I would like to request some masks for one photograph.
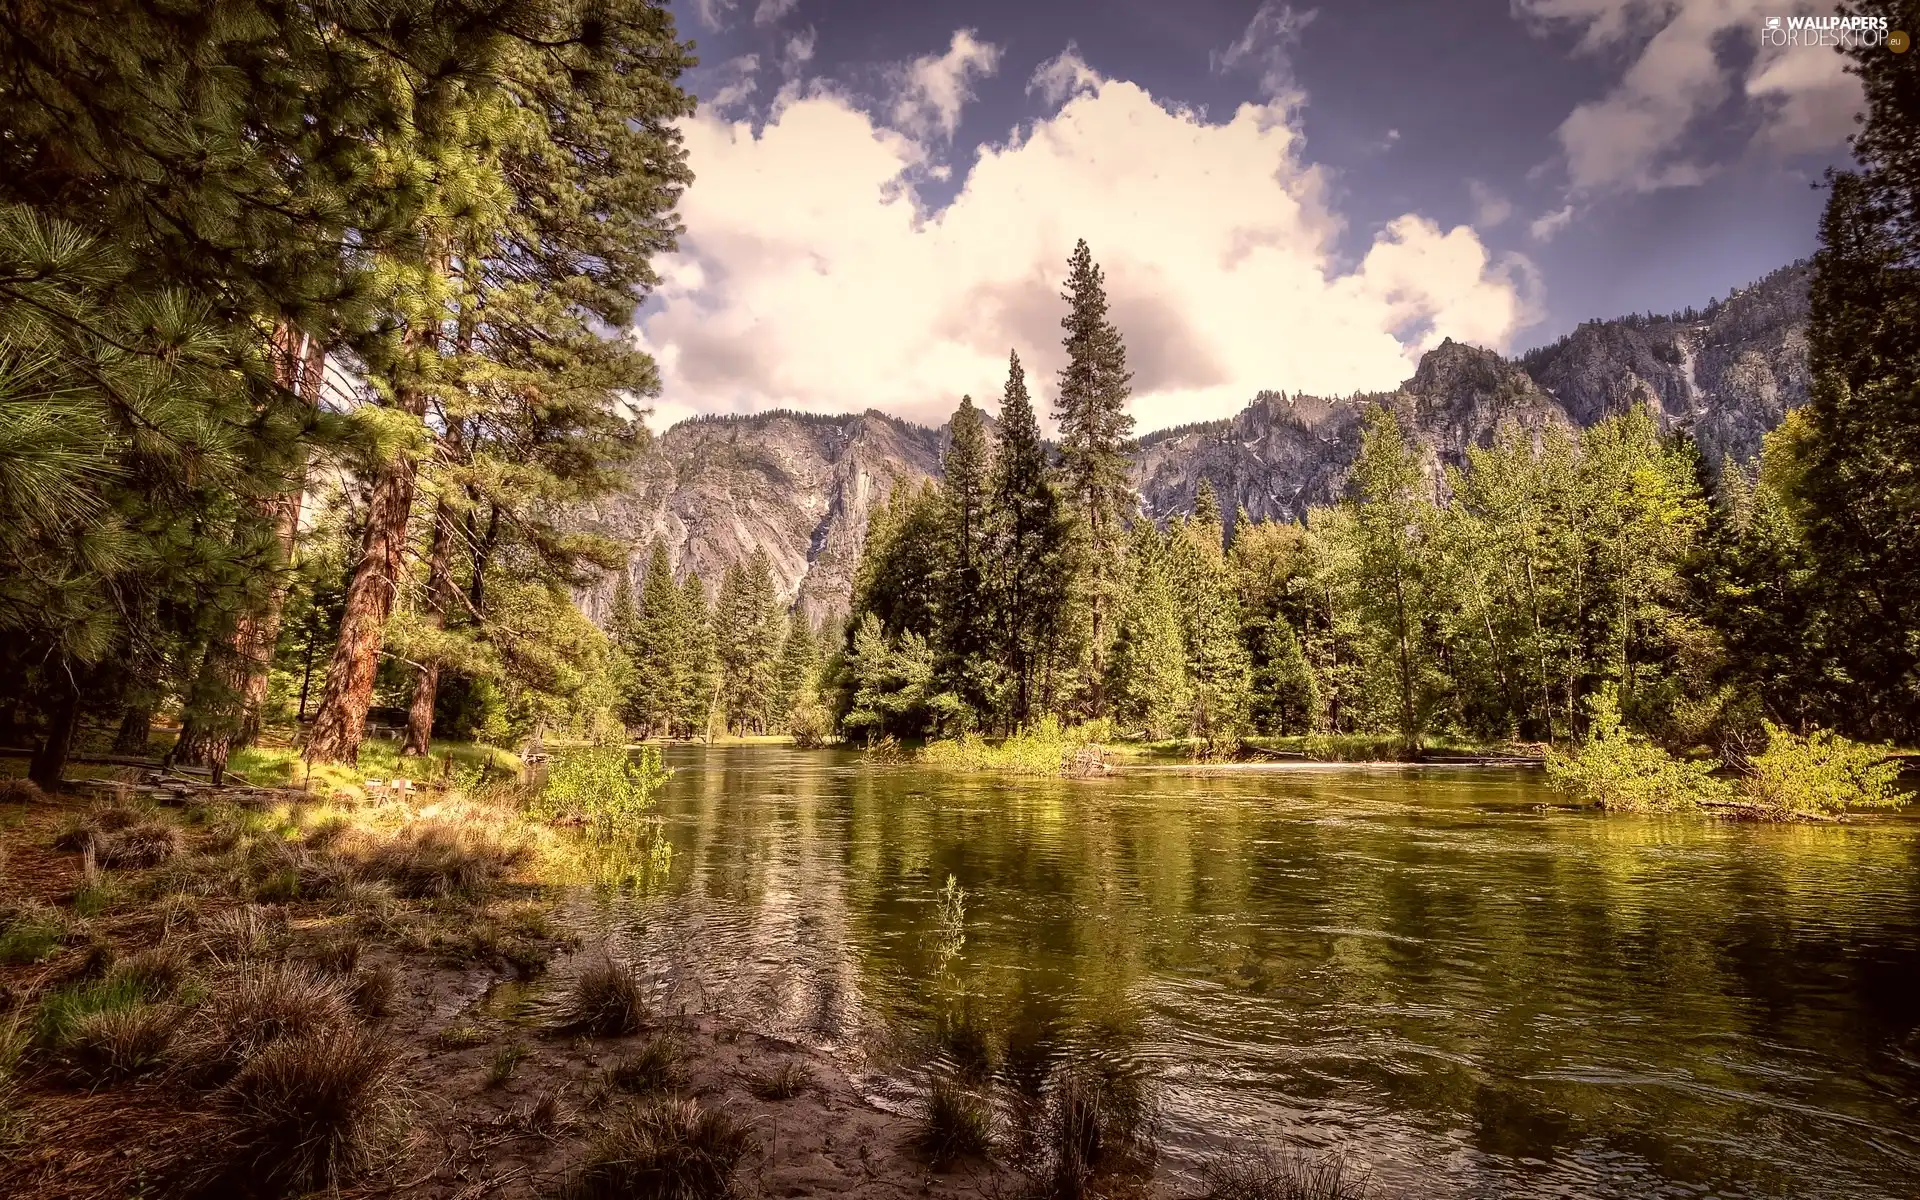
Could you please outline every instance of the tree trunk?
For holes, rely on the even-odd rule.
[[[437,506],[429,559],[429,576],[427,585],[428,619],[430,627],[437,631],[444,627],[452,591],[451,560],[455,518],[452,507],[443,494]],[[435,656],[429,655],[424,660],[417,678],[410,708],[403,755],[426,756],[429,751],[435,701],[441,664]]]
[[[232,631],[210,643],[195,686],[196,702],[189,706],[174,752],[174,760],[189,765],[223,765],[231,748],[247,745],[259,736],[286,590],[281,573],[292,563],[298,537],[307,463],[302,449],[282,491],[259,502],[257,517],[272,524],[275,534],[273,559],[267,569],[272,577],[264,594],[236,617]],[[325,354],[317,342],[284,321],[276,327],[272,343],[277,384],[315,405],[324,379]]]
[[[51,723],[41,744],[30,759],[28,779],[45,790],[52,791],[60,787],[78,723],[80,695],[77,690],[69,690],[56,704],[51,714]]]
[[[144,695],[140,698],[130,701],[124,711],[121,724],[112,747],[116,753],[145,755],[149,748],[154,705],[151,699]]]
[[[310,762],[356,763],[372,696],[386,622],[392,610],[402,574],[408,524],[416,482],[417,465],[412,455],[403,451],[381,467],[372,486],[362,550],[347,590],[339,637],[332,657],[305,754]],[[425,393],[413,392],[404,395],[405,410],[418,417],[424,405]]]

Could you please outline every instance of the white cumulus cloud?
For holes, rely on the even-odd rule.
[[[1763,45],[1758,35],[1766,18],[1798,7],[1782,0],[1513,0],[1514,11],[1542,31],[1570,26],[1580,30],[1582,52],[1625,51],[1631,62],[1606,95],[1575,107],[1557,130],[1570,188],[1575,192],[1646,191],[1699,184],[1725,165],[1700,143],[1701,124],[1728,104],[1746,101],[1759,124],[1751,148],[1764,153],[1789,154],[1837,148],[1847,135],[1861,95],[1857,79],[1843,73],[1844,58],[1835,50],[1820,47]],[[1747,39],[1743,54],[1723,53],[1729,38]]]
[[[972,30],[956,30],[945,54],[919,57],[895,71],[896,93],[892,117],[902,130],[920,136],[938,135],[950,140],[956,131],[963,106],[973,98],[973,78],[994,74],[1001,54],[997,46],[979,41]]]
[[[768,26],[776,23],[796,7],[798,0],[760,0],[753,17],[756,26]]]
[[[1009,349],[1020,351],[1044,414],[1061,364],[1060,293],[1074,239],[1085,237],[1106,273],[1112,312],[1135,372],[1133,409],[1143,429],[1234,413],[1262,387],[1334,394],[1395,386],[1443,336],[1501,348],[1538,314],[1538,281],[1525,258],[1492,255],[1469,226],[1445,228],[1413,212],[1390,221],[1356,262],[1343,266],[1335,247],[1343,225],[1321,170],[1301,159],[1301,138],[1285,104],[1245,105],[1224,122],[1160,102],[1132,82],[1100,79],[1075,53],[1052,60],[1032,84],[1061,107],[978,152],[959,192],[945,208],[929,212],[916,192],[948,121],[927,121],[904,133],[824,84],[782,93],[761,129],[705,109],[683,127],[696,182],[682,202],[682,251],[660,263],[663,279],[634,333],[659,362],[664,385],[655,423],[692,412],[747,412],[780,406],[835,413],[875,407],[929,423],[945,420],[964,391],[991,405],[998,400]]]

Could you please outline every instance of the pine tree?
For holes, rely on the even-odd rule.
[[[1193,519],[1176,522],[1164,553],[1179,610],[1189,678],[1192,684],[1192,730],[1212,748],[1236,744],[1245,728],[1250,706],[1251,665],[1241,638],[1241,618],[1227,567],[1219,508],[1209,482],[1202,480]]]
[[[790,615],[776,670],[772,711],[774,726],[787,729],[789,718],[796,709],[812,706],[820,667],[820,649],[815,630],[799,610],[795,609]]]
[[[690,572],[682,584],[680,604],[681,637],[676,675],[681,683],[676,709],[676,725],[681,736],[712,740],[716,723],[725,721],[720,696],[722,681],[716,647],[713,612],[698,574]]]
[[[1137,509],[1128,478],[1134,419],[1127,410],[1130,378],[1121,335],[1109,320],[1103,273],[1094,262],[1085,240],[1080,240],[1071,255],[1065,294],[1070,310],[1062,320],[1068,361],[1061,373],[1056,404],[1063,488],[1088,537],[1086,596],[1090,612],[1089,678],[1092,683],[1091,707],[1097,714],[1103,706],[1101,694],[1109,610],[1114,600],[1116,566],[1121,553],[1124,526]]]
[[[1136,526],[1118,618],[1113,654],[1108,662],[1106,683],[1118,717],[1153,741],[1186,734],[1194,711],[1186,641],[1182,626],[1181,602],[1169,553],[1169,540],[1144,521]]]
[[[357,753],[385,624],[401,579],[401,558],[430,408],[443,429],[467,428],[470,445],[447,440],[453,461],[440,464],[496,512],[547,570],[564,579],[586,562],[605,568],[618,562],[615,547],[563,532],[547,514],[616,484],[611,468],[637,448],[642,434],[627,408],[627,397],[658,390],[654,364],[628,342],[601,335],[629,319],[635,294],[655,282],[649,257],[674,245],[673,207],[688,178],[675,121],[692,110],[674,80],[690,60],[663,8],[647,0],[612,4],[537,6],[494,49],[488,87],[450,88],[422,113],[420,155],[444,184],[424,210],[419,251],[395,262],[400,336],[367,364],[393,398],[394,426],[407,437],[377,462],[366,544],[348,596],[342,631],[307,751],[314,761],[351,760]]]
[[[685,645],[688,633],[682,593],[675,581],[664,539],[654,538],[643,581],[638,612],[626,650],[634,671],[623,707],[625,718],[652,736],[671,736],[682,705],[682,696],[687,686]]]
[[[972,712],[984,714],[991,709],[996,689],[990,654],[993,640],[990,602],[986,592],[989,465],[984,420],[968,396],[964,396],[951,422],[951,441],[942,463],[942,494],[945,504],[943,544],[947,561],[942,572],[937,643],[943,687],[957,694]]]
[[[1876,736],[1911,739],[1920,731],[1920,498],[1912,480],[1920,463],[1920,154],[1912,133],[1920,124],[1920,57],[1875,47],[1849,52],[1867,94],[1865,121],[1853,140],[1857,170],[1828,176],[1829,195],[1814,261],[1808,340],[1812,385],[1804,469],[1797,472],[1797,495],[1805,506],[1807,539],[1830,591],[1827,605],[1843,632],[1831,648],[1856,684],[1839,719]],[[1892,5],[1845,5],[1851,15],[1891,16],[1892,28],[1912,31],[1920,21],[1920,4],[1908,0]]]
[[[1035,717],[1042,669],[1058,641],[1061,610],[1067,600],[1068,533],[1017,353],[1012,353],[1000,410],[995,452],[989,480],[986,517],[990,584],[996,610],[996,654],[1009,682],[1009,717],[1015,728]]]
[[[1417,751],[1433,704],[1435,663],[1427,622],[1431,609],[1433,513],[1416,449],[1408,442],[1393,411],[1377,406],[1365,416],[1360,454],[1355,466],[1350,504],[1357,555],[1355,562],[1358,602],[1383,642],[1383,658],[1390,660],[1398,730],[1408,750]]]

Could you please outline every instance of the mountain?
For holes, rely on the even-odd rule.
[[[1412,376],[1394,391],[1333,398],[1264,391],[1232,418],[1149,433],[1140,442],[1133,472],[1144,510],[1158,520],[1190,509],[1201,478],[1211,480],[1227,512],[1240,505],[1257,518],[1295,519],[1340,497],[1357,451],[1361,417],[1372,404],[1390,405],[1436,461],[1459,464],[1471,445],[1486,444],[1502,421],[1588,425],[1638,404],[1667,428],[1690,432],[1709,464],[1754,456],[1763,434],[1808,397],[1806,331],[1810,266],[1802,261],[1699,311],[1587,322],[1560,340],[1513,359],[1449,340],[1424,356]],[[869,514],[896,485],[916,485],[937,475],[947,433],[871,411],[829,418],[786,412],[693,419],[670,428],[634,468],[630,490],[598,502],[586,515],[588,527],[630,541],[636,585],[654,536],[665,538],[680,576],[696,570],[712,588],[728,564],[743,561],[758,547],[768,554],[780,592],[814,621],[845,609]],[[604,621],[613,589],[609,578],[581,598],[588,616]]]
[[[748,416],[695,418],[671,427],[633,468],[630,487],[587,508],[585,527],[627,541],[634,549],[629,568],[637,593],[654,537],[665,538],[679,578],[696,571],[712,592],[728,565],[746,561],[757,547],[767,552],[779,593],[815,622],[846,608],[870,512],[901,482],[915,486],[937,474],[945,434],[877,412],[829,417],[781,411]],[[594,620],[605,623],[615,583],[608,578],[582,596],[582,609]]]

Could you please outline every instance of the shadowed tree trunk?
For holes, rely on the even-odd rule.
[[[456,519],[451,505],[443,494],[437,506],[429,558],[429,576],[427,585],[428,623],[437,632],[444,627],[453,592],[451,573],[452,546]],[[426,756],[429,751],[437,687],[441,664],[437,654],[431,653],[423,657],[410,708],[403,755]]]
[[[48,729],[42,742],[30,759],[28,778],[45,790],[54,790],[60,786],[71,749],[78,722],[80,697],[77,688],[70,687],[53,708]]]
[[[275,577],[265,593],[235,616],[232,629],[209,643],[171,759],[189,765],[222,765],[231,749],[248,744],[258,736],[285,595],[285,585],[279,576],[292,561],[298,536],[305,480],[304,451],[284,490],[260,503],[258,516],[274,528],[272,573]],[[285,322],[277,327],[272,341],[277,383],[314,405],[324,378],[325,355],[318,343]]]

